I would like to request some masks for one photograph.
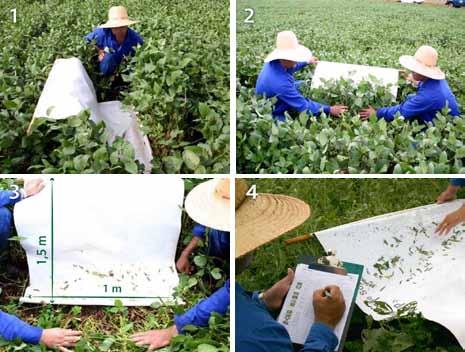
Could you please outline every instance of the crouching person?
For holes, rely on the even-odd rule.
[[[186,211],[191,218],[198,223],[194,228],[194,238],[184,250],[176,264],[179,271],[188,274],[192,272],[189,260],[189,256],[197,246],[200,239],[205,239],[208,231],[208,240],[207,255],[226,260],[229,258],[229,225],[230,192],[229,179],[222,180],[211,180],[200,184],[191,191],[186,198],[185,205]],[[214,312],[224,316],[229,309],[230,301],[230,283],[228,279],[223,286],[207,298],[202,300],[183,314],[175,316],[173,325],[165,329],[155,330],[134,334],[131,338],[134,343],[139,346],[149,345],[149,351],[169,345],[173,337],[184,332],[184,328],[189,325],[201,327],[208,326],[209,319]]]
[[[14,341],[19,340],[23,342],[36,345],[41,343],[50,348],[74,347],[79,340],[80,340],[81,332],[67,329],[53,328],[55,329],[44,329],[27,324],[15,316],[0,311],[0,336],[7,341]]]

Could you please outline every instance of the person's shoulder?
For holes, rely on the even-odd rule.
[[[128,33],[131,39],[132,40],[137,43],[140,44],[144,43],[143,42],[143,39],[141,35],[136,31],[130,28],[128,28]]]
[[[104,28],[97,27],[85,37],[89,40],[94,40],[94,39],[98,41],[100,39],[101,39],[107,35]]]
[[[92,33],[93,33],[98,37],[102,37],[108,35],[111,30],[112,29],[109,29],[97,27],[97,29],[96,27]]]

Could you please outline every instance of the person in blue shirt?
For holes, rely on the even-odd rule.
[[[236,180],[236,210],[235,214],[236,258],[236,275],[244,272],[251,263],[254,252],[263,245],[279,237],[305,222],[310,215],[310,207],[303,201],[286,195],[261,193],[254,199],[246,196],[249,187],[244,179]],[[236,318],[236,352],[295,352],[289,333],[283,325],[277,322],[275,318],[281,309],[285,298],[294,279],[294,270],[288,269],[287,275],[268,289],[262,292],[247,292],[240,284],[236,284],[236,298],[235,302]],[[331,285],[317,290],[307,299],[312,300],[315,319],[305,342],[300,348],[299,352],[333,352],[339,342],[333,331],[345,312],[345,303],[340,287]],[[325,290],[331,292],[331,297],[324,294]]]
[[[121,63],[124,57],[134,56],[136,47],[143,44],[143,40],[137,32],[127,27],[138,22],[129,19],[126,8],[122,6],[116,6],[109,9],[109,20],[104,24],[87,35],[85,37],[88,42],[95,42],[98,52],[98,59],[100,72],[105,76],[110,76],[114,74]]]
[[[463,7],[465,7],[465,0],[449,0],[444,3],[450,7],[458,8]]]
[[[435,232],[440,236],[448,234],[453,228],[461,223],[465,222],[465,204],[458,209],[446,215],[445,217],[437,227]],[[450,183],[446,190],[441,193],[437,199],[437,203],[440,204],[451,201],[455,200],[457,196],[457,193],[460,188],[465,186],[465,179],[456,178],[450,180]]]
[[[437,66],[438,55],[436,50],[429,46],[421,46],[417,51],[415,56],[401,56],[399,60],[402,66],[412,71],[412,80],[418,83],[418,90],[416,94],[409,95],[405,101],[400,104],[390,107],[384,107],[376,109],[369,107],[360,111],[360,116],[363,120],[367,119],[374,114],[380,119],[391,121],[399,114],[407,120],[411,120],[417,118],[419,122],[423,123],[432,122],[438,112],[447,107],[449,110],[449,115],[455,117],[460,116],[459,107],[456,99],[445,79],[445,75]]]
[[[280,121],[285,121],[285,112],[305,112],[317,116],[323,112],[327,115],[340,116],[343,112],[347,111],[347,107],[342,105],[329,106],[315,102],[303,96],[299,89],[300,82],[295,80],[293,74],[310,64],[316,64],[319,60],[311,54],[310,50],[299,44],[297,38],[293,32],[289,31],[284,31],[277,34],[276,48],[273,52],[269,54],[265,60],[265,64],[258,77],[255,91],[257,95],[262,95],[267,98],[271,98],[275,97],[277,99],[272,113],[274,118]]]
[[[8,239],[11,233],[11,229],[13,221],[11,211],[9,208],[25,198],[33,196],[41,191],[45,186],[44,180],[39,179],[25,181],[24,188],[21,189],[16,186],[12,187],[13,190],[0,190],[0,253],[7,248]]]
[[[44,329],[27,324],[15,316],[0,311],[0,337],[7,341],[14,341],[18,340],[27,343],[36,345],[41,343],[50,348],[55,348],[66,347],[64,348],[74,347],[79,340],[80,340],[81,332],[73,330],[56,328]]]
[[[292,282],[293,274],[292,270],[288,268],[288,275],[269,289],[260,294],[247,292],[238,284],[236,284],[236,352],[290,352],[295,351],[286,328],[272,317],[279,311]],[[314,308],[315,320],[304,344],[298,351],[303,352],[333,352],[338,344],[338,339],[333,331],[336,326],[341,319],[345,310],[345,302],[340,288],[336,286],[328,286],[315,291],[312,300]],[[324,296],[324,290],[331,292],[331,298]]]
[[[182,252],[176,263],[177,271],[187,274],[191,274],[193,269],[190,263],[189,258],[198,245],[201,240],[205,241],[208,232],[208,236],[207,255],[227,260],[229,259],[230,241],[230,237],[229,232],[208,228],[204,225],[196,224],[193,229],[193,238]]]
[[[32,326],[22,321],[18,318],[12,315],[0,311],[0,337],[7,341],[11,341],[20,340],[26,343],[35,344],[42,343],[50,348],[61,347],[73,347],[79,339],[80,332],[64,329],[44,329]],[[13,185],[12,190],[0,190],[0,253],[6,249],[13,222],[11,210],[9,208],[26,198],[31,197],[39,193],[45,186],[44,180],[39,179],[33,179],[24,181],[24,189]]]
[[[194,237],[182,253],[176,264],[178,271],[189,274],[194,270],[190,264],[189,257],[198,245],[200,240],[204,240],[208,231],[208,241],[207,254],[222,259],[229,259],[229,212],[230,192],[229,179],[222,180],[212,180],[199,184],[187,196],[185,202],[185,209],[189,216],[199,224],[194,225],[193,233]],[[230,280],[226,280],[223,286],[207,298],[202,300],[186,312],[175,316],[173,325],[165,329],[148,331],[134,334],[130,339],[139,346],[149,345],[149,351],[169,345],[173,337],[184,332],[184,328],[189,325],[204,327],[208,325],[209,319],[214,312],[224,316],[229,309],[230,301]]]

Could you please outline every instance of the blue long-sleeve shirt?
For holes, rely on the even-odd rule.
[[[437,113],[448,105],[450,111],[449,115],[456,117],[460,114],[457,101],[446,80],[441,80],[427,79],[426,81],[420,82],[417,93],[408,96],[408,98],[402,103],[398,105],[390,107],[384,107],[377,110],[377,116],[380,120],[382,118],[388,121],[392,121],[398,112],[407,120],[418,118],[420,122],[424,123],[433,121]]]
[[[16,317],[0,311],[0,336],[4,339],[8,341],[13,341],[19,339],[26,343],[35,344],[39,343],[43,333],[43,329],[36,327],[30,325],[22,321]]]
[[[208,248],[208,255],[218,257],[225,259],[229,259],[230,245],[230,236],[229,232],[222,231],[205,227],[204,225],[196,224],[194,227],[192,232],[194,236],[199,238],[204,239],[208,230],[209,243]]]
[[[299,62],[294,69],[285,69],[281,64],[279,60],[275,60],[265,64],[260,73],[256,85],[256,94],[265,96],[268,98],[277,97],[273,112],[273,116],[280,121],[285,121],[285,111],[296,111],[300,113],[305,111],[309,114],[317,116],[323,111],[328,115],[330,112],[330,106],[324,105],[313,101],[304,97],[298,89],[298,84],[293,76],[294,73],[307,65],[307,62]]]
[[[213,312],[223,315],[225,315],[230,304],[230,282],[228,279],[222,288],[218,290],[209,297],[201,301],[184,314],[175,316],[175,322],[178,332],[182,332],[185,326],[189,325],[200,326],[207,326],[210,317]]]
[[[454,186],[464,187],[465,185],[465,178],[454,178],[450,180],[450,184]]]
[[[276,321],[271,315],[264,304],[259,301],[256,297],[257,296],[245,291],[239,284],[236,284],[236,350],[239,352],[293,352],[294,350],[290,337],[285,327]],[[338,339],[332,330],[324,324],[318,323],[313,324],[306,340],[299,352],[333,352],[338,344]]]
[[[106,51],[104,58],[99,64],[99,66],[101,73],[107,76],[113,74],[125,56],[131,56],[135,55],[135,46],[143,44],[143,39],[137,32],[129,28],[124,42],[120,45],[117,41],[111,30],[107,28],[98,28],[84,37],[89,42],[95,40],[98,48]]]
[[[11,206],[23,199],[23,194],[19,191],[16,193],[12,191],[0,191],[0,249],[6,246],[9,235],[11,230],[12,220],[12,216],[11,211],[6,206]]]
[[[24,198],[23,194],[19,189],[16,193],[12,191],[8,191],[0,190],[0,208],[7,206],[14,205],[18,202]]]

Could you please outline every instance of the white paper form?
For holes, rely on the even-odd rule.
[[[298,264],[293,282],[287,296],[277,321],[284,325],[288,332],[293,343],[304,344],[310,331],[311,327],[315,320],[312,298],[315,290],[323,288],[329,285],[335,285],[339,286],[343,294],[346,305],[346,309],[342,318],[334,331],[340,342],[346,325],[352,300],[357,286],[358,276],[354,274],[342,275],[311,269],[305,264]]]
[[[417,312],[422,313],[425,318],[443,325],[454,334],[463,348],[465,347],[465,271],[461,268],[465,267],[465,226],[458,225],[449,235],[439,237],[434,233],[437,225],[449,213],[456,210],[463,204],[463,199],[440,205],[429,205],[374,217],[318,232],[316,236],[326,250],[335,250],[338,258],[343,261],[360,263],[365,267],[356,302],[362,311],[377,320],[387,319],[396,313],[401,306],[414,302],[417,304]],[[382,314],[378,302],[387,303],[393,310],[392,314]]]

